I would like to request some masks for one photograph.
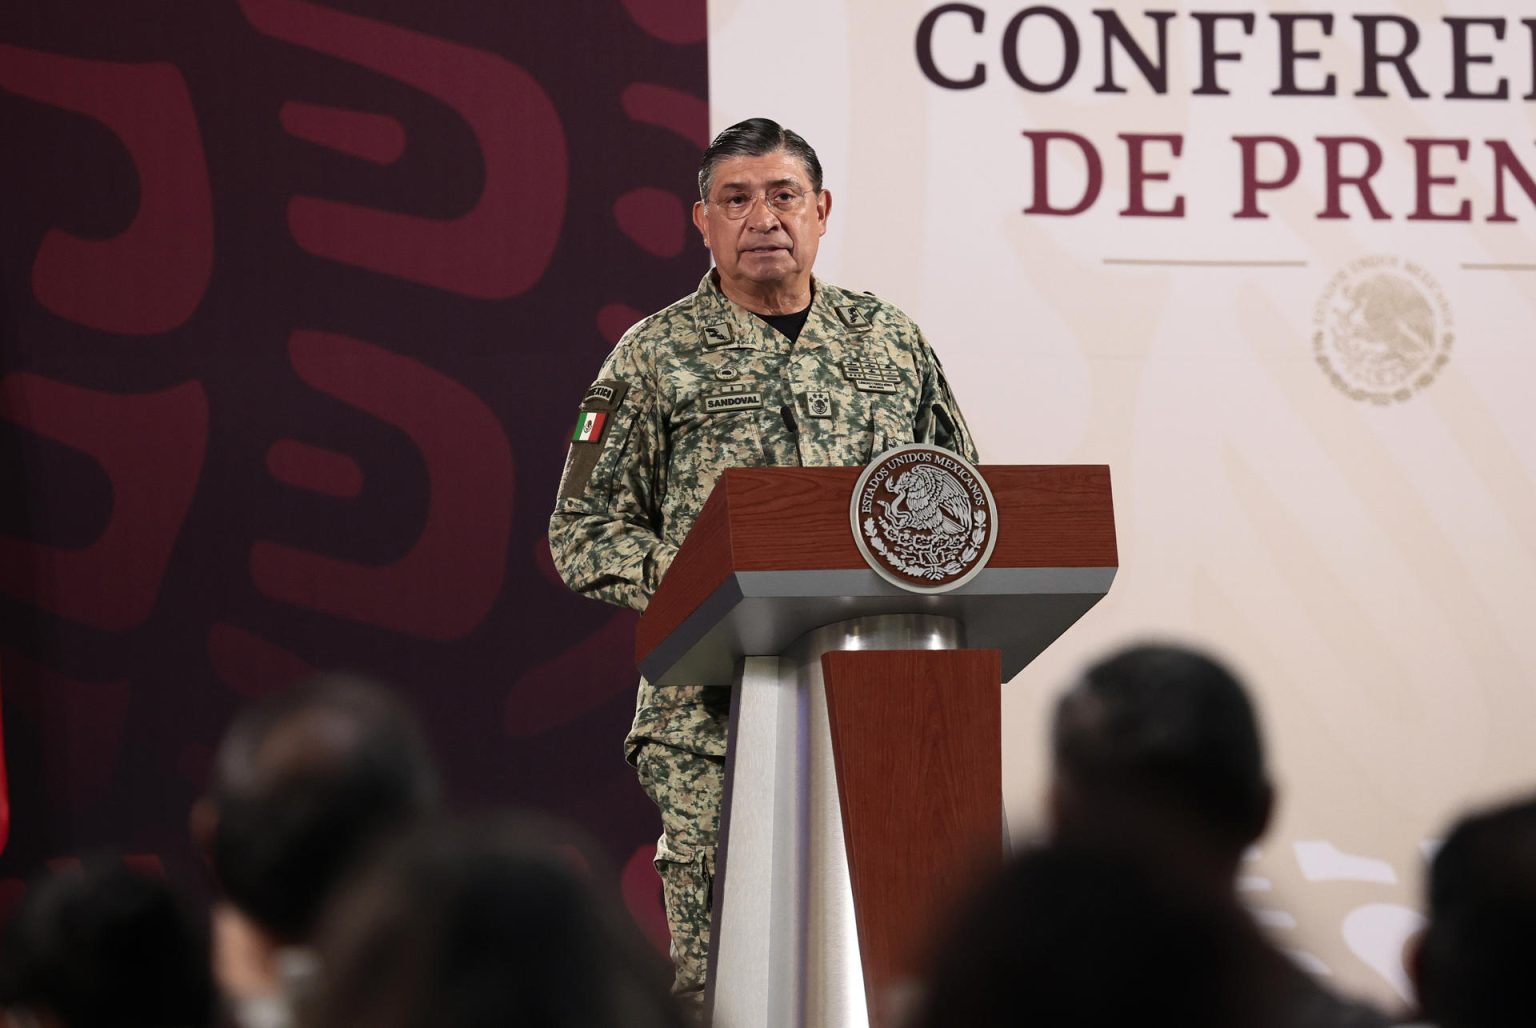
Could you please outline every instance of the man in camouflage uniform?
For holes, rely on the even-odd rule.
[[[565,581],[578,592],[643,611],[723,470],[729,467],[775,465],[860,466],[885,449],[909,442],[936,442],[976,462],[975,450],[937,360],[916,325],[897,309],[867,294],[853,293],[812,277],[811,270],[831,204],[814,151],[799,136],[766,119],[753,119],[723,131],[704,153],[693,219],[716,264],[694,293],[632,327],[618,343],[584,397],[549,530],[553,557]],[[661,813],[664,831],[656,848],[677,971],[674,991],[697,1003],[703,995],[729,701],[728,689],[694,686],[656,687],[642,681],[626,754]]]

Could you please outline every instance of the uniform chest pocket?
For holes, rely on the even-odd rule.
[[[710,382],[683,398],[673,411],[669,465],[674,479],[678,474],[697,475],[712,482],[723,469],[730,467],[756,467],[768,463],[763,443],[762,420],[770,414],[777,418],[777,412],[768,410],[768,399],[759,387]]]

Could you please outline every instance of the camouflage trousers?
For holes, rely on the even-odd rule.
[[[641,784],[660,811],[663,828],[656,850],[655,866],[662,880],[664,901],[671,938],[670,954],[676,970],[673,993],[696,1011],[702,1009],[707,968],[716,850],[723,785],[724,757],[687,751],[652,740],[639,749],[634,758]]]

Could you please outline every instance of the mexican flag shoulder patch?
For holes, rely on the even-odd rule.
[[[593,411],[583,411],[579,413],[575,428],[571,438],[571,442],[586,442],[593,443],[601,441],[602,433],[608,417],[607,412]]]
[[[560,500],[579,499],[584,496],[604,449],[605,440],[610,421],[618,417],[629,384],[618,380],[599,380],[591,385],[585,393],[571,437],[559,493]]]

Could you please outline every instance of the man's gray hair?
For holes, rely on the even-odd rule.
[[[782,150],[803,162],[809,176],[812,192],[821,192],[823,176],[821,165],[813,148],[798,134],[767,118],[753,118],[738,123],[720,132],[703,153],[698,176],[700,199],[708,202],[715,166],[724,159],[740,156],[760,156]]]

